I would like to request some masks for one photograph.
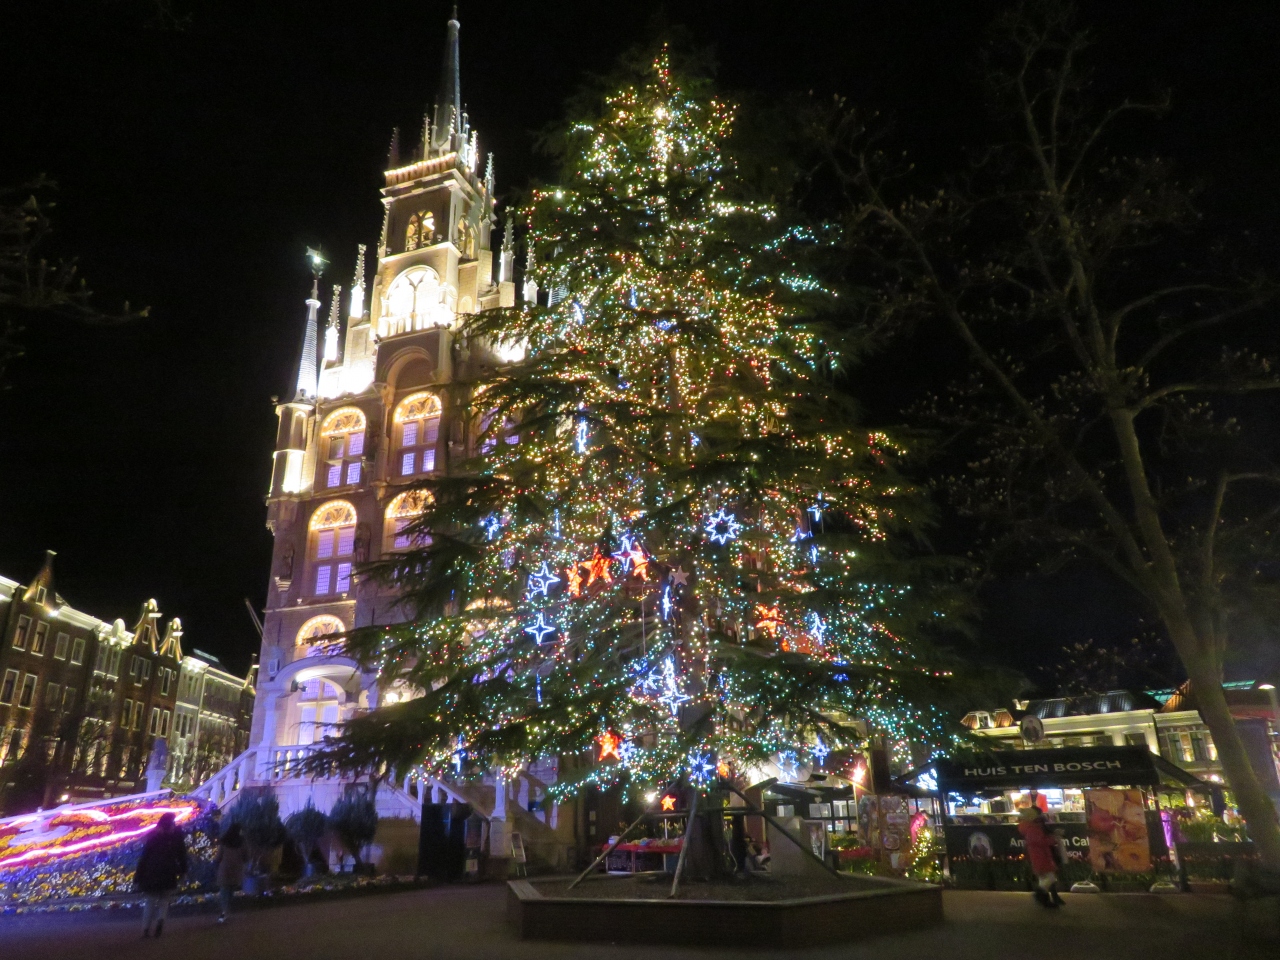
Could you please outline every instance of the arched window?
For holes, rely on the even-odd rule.
[[[406,229],[405,246],[405,251],[412,251],[417,248],[420,225],[419,216],[415,214],[411,216]]]
[[[432,540],[425,532],[405,532],[423,514],[433,499],[428,491],[410,490],[400,494],[389,503],[385,513],[386,522],[384,552],[392,552],[428,546]]]
[[[332,638],[345,632],[346,628],[344,623],[337,617],[330,615],[321,615],[310,619],[304,623],[298,633],[296,641],[298,647],[309,648],[307,653],[320,652],[332,642]]]
[[[407,269],[392,281],[384,298],[379,334],[384,337],[427,328],[449,326],[453,319],[445,302],[445,291],[436,272],[429,267],[419,265]]]
[[[330,681],[317,678],[301,682],[298,691],[298,708],[297,743],[301,746],[319,742],[327,735],[337,733],[342,699],[340,689]]]
[[[314,571],[314,595],[321,596],[349,591],[355,540],[357,515],[353,505],[340,499],[326,503],[316,510],[310,521],[311,557]]]
[[[321,430],[321,476],[325,489],[360,483],[362,474],[362,456],[365,443],[366,419],[363,412],[352,406],[332,412],[323,422]]]
[[[407,397],[397,406],[393,418],[396,432],[398,475],[409,476],[428,473],[434,470],[441,413],[440,400],[432,393],[422,392]]]

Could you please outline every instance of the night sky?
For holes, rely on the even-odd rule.
[[[0,27],[0,185],[15,185],[41,172],[59,181],[53,254],[76,254],[101,309],[150,305],[151,318],[127,326],[89,329],[60,321],[35,321],[0,407],[0,574],[26,581],[48,547],[57,550],[58,588],[70,603],[100,617],[133,619],[148,596],[185,622],[187,642],[244,668],[259,645],[242,600],[262,606],[271,551],[264,506],[275,426],[272,397],[291,389],[308,285],[303,248],[320,243],[335,261],[327,282],[350,283],[356,243],[376,244],[381,220],[378,189],[392,127],[414,142],[425,104],[434,98],[449,4],[433,0],[340,4],[175,0],[10,0]],[[891,0],[792,4],[717,0],[669,5],[667,18],[716,51],[721,84],[732,91],[837,93],[890,119],[902,144],[926,163],[957,168],[966,135],[984,121],[974,62],[983,30],[1000,3]],[[1097,31],[1098,86],[1117,96],[1171,89],[1175,111],[1153,129],[1151,146],[1207,185],[1201,208],[1226,233],[1251,230],[1274,242],[1280,222],[1280,5],[1268,2],[1113,1],[1082,4],[1082,19]],[[533,148],[536,133],[561,116],[564,99],[655,25],[655,3],[546,2],[460,5],[463,96],[483,151],[495,150],[499,192],[509,197],[550,170]],[[1050,583],[998,585],[988,592],[982,654],[1034,674],[1065,641],[1121,638],[1137,627],[1124,598],[1079,575]],[[857,391],[871,411],[918,380],[910,365],[885,362],[859,371]]]

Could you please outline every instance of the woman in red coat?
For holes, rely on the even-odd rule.
[[[1044,812],[1031,805],[1019,811],[1019,831],[1024,839],[1027,857],[1037,878],[1036,901],[1047,907],[1058,907],[1064,903],[1058,890],[1056,873],[1058,864],[1054,854],[1059,842],[1058,838],[1050,829]]]

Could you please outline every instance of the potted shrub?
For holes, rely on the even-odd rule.
[[[285,829],[296,847],[304,863],[303,873],[304,877],[312,877],[316,871],[315,857],[317,852],[317,846],[327,830],[328,824],[326,817],[308,800],[306,807],[291,814],[285,821]]]
[[[351,793],[341,798],[334,805],[328,816],[328,824],[355,861],[354,872],[366,872],[359,853],[375,836],[378,819],[375,803],[368,795]]]
[[[245,895],[256,895],[262,892],[270,873],[267,861],[271,853],[282,845],[287,836],[279,815],[278,799],[270,793],[242,793],[230,810],[228,822],[238,822],[243,832],[249,856],[245,873],[244,888]]]

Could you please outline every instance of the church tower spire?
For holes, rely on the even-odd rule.
[[[462,128],[462,103],[460,89],[459,24],[456,4],[447,26],[447,37],[442,66],[441,80],[435,104],[430,146],[433,153],[441,153],[462,149],[464,135]]]
[[[295,397],[295,401],[315,401],[318,391],[318,312],[320,305],[318,289],[319,280],[326,262],[319,251],[308,248],[308,257],[312,268],[313,282],[311,293],[307,301],[307,317],[304,331]]]

